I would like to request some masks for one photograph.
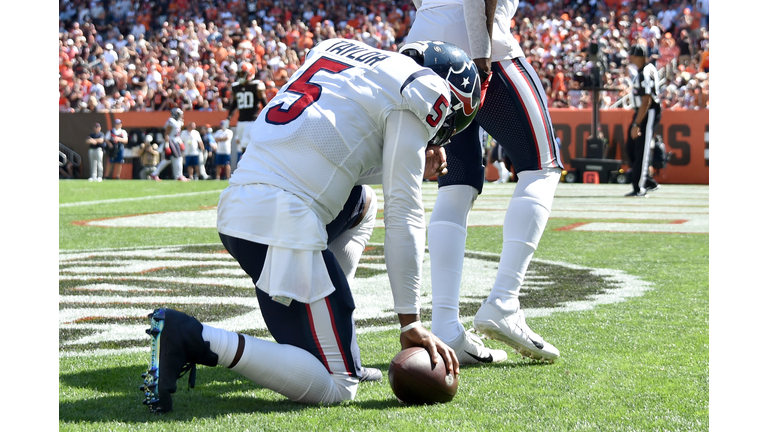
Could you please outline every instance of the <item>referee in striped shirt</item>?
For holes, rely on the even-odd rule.
[[[638,71],[633,80],[632,89],[632,102],[635,112],[630,126],[626,149],[632,168],[632,182],[633,190],[624,196],[631,197],[645,197],[647,192],[658,189],[658,183],[649,176],[649,168],[652,156],[651,147],[655,128],[659,123],[661,115],[661,107],[659,101],[659,83],[658,72],[654,64],[648,61],[648,47],[643,45],[633,45],[629,50],[630,62],[636,66]]]

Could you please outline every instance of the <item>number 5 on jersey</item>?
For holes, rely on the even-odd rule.
[[[346,64],[328,58],[322,57],[312,64],[302,75],[298,77],[287,87],[286,91],[300,95],[296,101],[288,106],[284,103],[269,109],[266,116],[266,122],[273,124],[286,124],[294,120],[300,116],[306,108],[316,101],[320,96],[322,92],[322,86],[310,82],[313,76],[321,70],[332,73],[339,73],[353,66]]]
[[[448,102],[445,96],[441,95],[437,100],[433,106],[433,109],[435,113],[434,115],[428,113],[426,120],[430,126],[435,127],[439,124],[444,114],[443,109],[448,107]]]

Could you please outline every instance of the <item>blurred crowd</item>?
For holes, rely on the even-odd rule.
[[[177,106],[184,110],[227,111],[231,95],[230,85],[241,62],[253,63],[270,99],[302,64],[305,54],[319,41],[336,37],[357,39],[377,48],[396,51],[416,14],[411,0],[326,0],[302,2],[297,0],[59,0],[59,111],[64,112],[113,112],[169,110]],[[601,108],[626,106],[626,95],[634,72],[628,64],[627,51],[633,43],[646,43],[662,77],[662,97],[664,109],[705,109],[709,107],[708,0],[532,0],[521,1],[512,29],[547,90],[550,107],[579,109],[592,107],[591,92],[585,89],[590,70],[597,64],[602,65],[601,85],[612,90],[599,93]],[[598,56],[589,47],[597,47]]]

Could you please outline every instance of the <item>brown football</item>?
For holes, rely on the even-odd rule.
[[[444,361],[440,356],[437,365],[433,365],[428,351],[422,347],[411,347],[400,351],[392,360],[389,367],[388,376],[390,385],[395,395],[404,404],[429,404],[449,402],[453,399],[457,392],[458,386],[458,378],[452,374],[447,374]]]

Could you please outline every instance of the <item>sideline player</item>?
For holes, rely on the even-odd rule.
[[[479,132],[480,127],[491,135],[502,147],[511,160],[518,179],[507,209],[503,226],[503,245],[496,279],[489,295],[475,315],[474,328],[489,337],[503,341],[524,356],[551,362],[559,357],[559,350],[528,328],[518,298],[528,266],[541,238],[550,213],[556,187],[563,167],[547,107],[546,94],[536,73],[525,59],[524,52],[511,34],[510,25],[518,6],[519,0],[413,0],[418,10],[405,42],[433,39],[453,43],[469,53],[480,71],[485,94],[484,103],[472,125],[452,139],[446,150],[448,161],[448,174],[438,179],[439,190],[428,229],[433,295],[433,314],[432,327],[436,334],[455,350],[463,363],[495,362],[506,358],[504,351],[487,349],[467,332],[459,321],[459,294],[467,231],[468,214],[478,194],[482,192],[485,174]]]
[[[151,133],[147,133],[144,137],[144,142],[141,144],[139,152],[141,160],[142,168],[139,175],[139,179],[148,179],[148,173],[151,173],[158,165],[160,158],[160,153],[158,150],[158,144],[151,142],[153,141],[153,137]]]
[[[180,137],[181,132],[183,125],[183,111],[179,108],[173,108],[171,111],[171,116],[166,122],[164,130],[165,149],[164,153],[165,157],[150,175],[150,179],[160,181],[159,174],[171,163],[174,179],[181,181],[189,181],[183,174],[183,155],[184,145]]]
[[[124,162],[124,152],[125,146],[128,142],[128,135],[126,130],[122,129],[122,122],[120,119],[116,119],[113,127],[107,134],[105,141],[112,154],[108,159],[106,173],[106,177],[119,180],[121,175],[122,169]]]
[[[229,127],[229,120],[224,119],[220,123],[220,129],[213,134],[214,139],[216,143],[215,170],[216,177],[220,180],[227,180],[230,178],[231,170],[231,151],[232,147],[233,133]]]
[[[629,138],[626,145],[628,157],[632,166],[632,184],[633,190],[624,196],[631,197],[645,197],[648,191],[654,191],[658,189],[658,184],[649,174],[649,168],[651,161],[651,144],[654,134],[654,130],[660,121],[661,115],[661,106],[659,102],[659,83],[658,72],[653,62],[648,61],[648,47],[638,44],[632,46],[629,52],[630,62],[637,66],[638,72],[633,79],[632,88],[633,95],[632,102],[635,111],[629,131]]]
[[[238,163],[250,140],[249,132],[252,124],[257,118],[260,111],[267,103],[265,92],[266,88],[265,84],[256,78],[256,69],[250,62],[244,61],[240,66],[237,72],[237,79],[232,85],[232,99],[227,118],[230,122],[235,110],[239,111],[234,140],[234,148],[232,149],[231,172],[235,171]]]
[[[103,177],[103,150],[106,145],[105,142],[104,135],[101,131],[101,126],[99,123],[95,123],[93,127],[93,131],[84,142],[89,145],[89,160],[91,171],[91,175],[88,180],[93,181],[101,182]]]
[[[253,143],[219,200],[217,225],[222,243],[254,281],[262,316],[277,343],[208,326],[181,312],[158,308],[151,316],[153,344],[150,369],[145,379],[146,402],[154,412],[170,412],[178,374],[199,364],[226,366],[248,378],[295,401],[310,404],[330,404],[354,399],[363,373],[353,317],[354,303],[344,269],[327,246],[329,239],[362,217],[367,188],[356,186],[370,170],[380,168],[385,203],[384,216],[386,227],[384,252],[400,331],[401,347],[425,346],[435,363],[441,355],[449,372],[459,373],[459,364],[454,352],[420,324],[420,281],[426,234],[425,214],[420,196],[423,177],[442,173],[446,162],[440,145],[471,122],[480,103],[480,84],[474,64],[461,49],[442,43],[424,43],[425,50],[410,54],[417,62],[395,52],[379,50],[355,40],[332,39],[321,42],[307,54],[305,62],[261,113],[252,131]],[[301,156],[301,166],[292,162]]]
[[[187,167],[187,178],[191,180],[197,180],[200,178],[207,179],[207,175],[204,175],[204,170],[201,161],[201,155],[205,150],[202,138],[198,130],[195,122],[190,122],[185,129],[181,132],[180,137],[185,146],[184,151],[185,163]]]

